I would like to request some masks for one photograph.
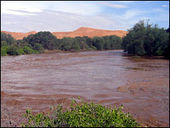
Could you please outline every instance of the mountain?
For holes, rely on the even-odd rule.
[[[56,36],[56,37],[60,39],[64,37],[74,37],[78,36],[82,37],[84,36],[93,37],[97,36],[100,37],[104,36],[115,35],[120,37],[124,37],[127,33],[127,31],[119,30],[109,30],[97,29],[86,27],[80,27],[80,28],[74,31],[70,32],[52,32],[52,34]],[[27,35],[38,33],[34,31],[26,33],[13,32],[1,31],[7,33],[7,34],[11,34],[15,39],[24,39],[22,38],[29,36]]]
[[[29,35],[37,33],[36,31],[29,32],[27,33],[15,32],[1,31],[2,32],[7,33],[5,34],[10,34],[13,38],[18,39],[23,39],[23,38],[28,36]]]
[[[114,30],[116,31],[111,30],[107,30],[97,29],[85,27],[82,27],[72,32],[53,32],[54,35],[58,38],[69,37],[73,37],[80,36],[80,37],[84,36],[93,37],[97,36],[102,37],[100,36],[115,35],[121,37],[125,36],[127,33],[126,31],[120,30]]]

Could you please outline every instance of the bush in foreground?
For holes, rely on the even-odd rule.
[[[103,106],[98,104],[90,103],[83,103],[79,104],[74,101],[70,108],[64,111],[61,105],[60,105],[51,113],[47,115],[43,114],[44,113],[39,113],[35,115],[32,114],[30,110],[27,110],[25,116],[27,119],[28,120],[27,123],[22,123],[22,126],[25,127],[136,127],[140,125],[133,119],[133,118],[129,113],[127,114],[122,111],[122,107],[117,108],[115,107],[114,109]]]

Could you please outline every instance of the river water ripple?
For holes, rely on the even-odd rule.
[[[66,53],[57,53],[14,56],[9,56],[1,57],[1,126],[18,126],[20,121],[22,121],[21,114],[25,109],[30,108],[34,111],[44,111],[53,105],[61,104],[68,106],[72,98],[77,98],[78,96],[87,101],[92,101],[106,105],[117,106],[123,104],[124,108],[124,111],[129,112],[142,124],[148,126],[169,126],[169,60],[159,59],[147,59],[135,57],[124,56],[121,50],[110,51],[96,51],[88,52]]]

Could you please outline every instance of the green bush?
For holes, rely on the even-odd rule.
[[[12,55],[19,55],[17,50],[19,49],[15,46],[9,46],[7,49],[7,54]]]
[[[15,46],[10,46],[6,48],[7,50],[7,54],[12,55],[20,55],[24,54],[24,52],[23,48],[22,48]]]
[[[132,118],[132,117],[129,113],[127,114],[122,111],[122,106],[118,108],[115,107],[114,109],[97,104],[91,103],[79,103],[79,104],[74,101],[70,108],[64,111],[61,105],[60,105],[50,113],[47,115],[40,113],[33,115],[30,110],[27,110],[25,116],[28,120],[28,122],[22,124],[23,127],[136,127],[140,125]]]
[[[97,50],[95,46],[91,46],[90,49],[93,50]]]
[[[41,53],[45,50],[44,49],[41,44],[35,43],[33,48],[35,48],[33,49],[40,53]]]
[[[164,56],[168,58],[170,58],[169,49],[169,34],[165,29],[161,28],[160,28],[156,25],[154,26],[148,23],[149,22],[145,23],[144,21],[140,21],[134,25],[134,27],[129,30],[128,29],[128,33],[123,39],[122,46],[124,50],[125,51],[126,51],[130,54],[142,56],[144,55],[151,56]]]
[[[39,32],[35,34],[32,34],[27,37],[23,37],[25,38],[21,40],[15,40],[11,35],[3,33],[1,33],[1,46],[7,46],[10,48],[7,50],[7,54],[12,55],[30,54],[35,53],[43,53],[45,49],[46,50],[56,50],[71,51],[90,50],[103,50],[120,49],[122,41],[120,37],[114,36],[110,36],[98,37],[90,38],[86,36],[82,37],[77,37],[73,38],[69,37],[65,37],[61,39],[57,39],[52,33],[45,31],[43,32]],[[2,55],[6,55],[5,53],[5,49],[2,49]],[[162,47],[167,51],[169,50],[165,47]],[[167,54],[168,54],[168,52],[164,53]]]
[[[18,55],[20,55],[24,54],[24,52],[23,48],[18,48],[17,51],[16,51]]]
[[[9,34],[7,34],[3,32],[1,32],[1,41],[4,41],[8,44],[6,45],[11,45],[15,43],[17,41]]]
[[[24,38],[23,40],[26,42],[28,42],[33,48],[35,44],[39,44],[42,45],[42,46],[44,49],[53,50],[57,48],[57,38],[50,32],[46,31],[42,32],[42,31],[35,34],[29,35],[29,36]]]
[[[33,49],[27,46],[24,46],[23,49],[24,53],[29,54],[31,54],[35,52]]]
[[[7,54],[7,46],[2,46],[1,49],[1,56],[6,56]]]
[[[7,42],[5,41],[1,41],[1,48],[3,46],[7,46]]]

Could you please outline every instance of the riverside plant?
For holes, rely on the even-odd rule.
[[[69,109],[64,110],[62,106],[63,105],[58,105],[53,111],[47,114],[39,113],[33,115],[31,111],[32,110],[26,110],[26,112],[24,115],[27,120],[27,122],[25,123],[21,123],[22,127],[136,127],[140,126],[135,120],[129,113],[125,113],[122,111],[123,107],[123,106],[111,108],[98,104],[94,104],[93,102],[89,103],[84,102],[78,103],[74,100],[73,100],[71,104]]]

